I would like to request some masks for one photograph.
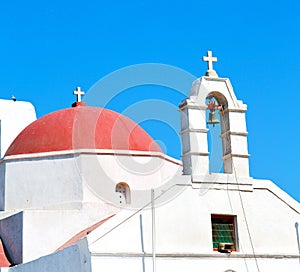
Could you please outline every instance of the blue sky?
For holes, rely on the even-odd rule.
[[[300,200],[299,179],[300,159],[299,134],[300,136],[298,102],[300,98],[300,35],[299,2],[288,0],[284,2],[266,1],[156,1],[56,1],[2,1],[0,5],[0,57],[1,63],[0,98],[9,99],[13,93],[19,100],[31,101],[35,106],[39,117],[53,111],[70,106],[74,100],[72,92],[77,85],[87,92],[102,78],[120,69],[131,65],[147,63],[159,63],[177,67],[197,77],[204,75],[207,66],[202,61],[202,56],[210,49],[218,58],[218,63],[214,66],[220,77],[229,77],[233,85],[236,95],[248,105],[247,120],[249,135],[250,170],[253,177],[271,179],[278,185],[299,201]],[[163,101],[164,105],[169,101],[171,112],[184,97],[184,94],[165,87],[147,85],[131,88],[120,93],[107,103],[107,107],[126,113],[132,105],[145,105],[141,102],[147,101],[146,113],[153,114],[152,101]],[[163,128],[163,122],[150,122],[145,116],[142,123],[154,138],[162,142],[169,154],[176,157],[180,154],[178,139],[172,144],[168,144],[167,138],[174,137],[174,131]],[[165,137],[157,132],[165,133]]]

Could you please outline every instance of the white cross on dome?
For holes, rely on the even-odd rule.
[[[75,91],[72,93],[77,96],[77,102],[81,102],[81,99],[84,94],[85,94],[81,89],[81,87],[77,87]]]

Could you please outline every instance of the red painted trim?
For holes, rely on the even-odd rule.
[[[89,227],[81,231],[75,235],[66,242],[55,251],[55,252],[63,249],[76,243],[76,242],[84,237],[97,228],[105,222],[112,218],[115,214],[104,219]]]
[[[228,219],[226,220],[231,219],[234,221],[234,220],[236,217],[236,215],[231,215],[217,214],[211,214],[211,218],[213,219],[213,218]]]
[[[7,267],[11,266],[11,264],[8,259],[6,255],[4,247],[2,241],[1,237],[0,239],[0,267]]]
[[[213,251],[218,251],[218,248],[213,248]],[[236,249],[235,249],[230,252],[236,252]]]

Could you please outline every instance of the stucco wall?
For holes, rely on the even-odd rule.
[[[224,271],[229,268],[238,271],[256,271],[256,260],[259,264],[260,271],[279,271],[285,267],[290,271],[298,271],[300,267],[299,261],[300,253],[299,234],[295,224],[300,222],[299,208],[294,201],[271,182],[262,181],[263,185],[255,185],[261,181],[254,180],[253,191],[245,191],[227,190],[212,187],[205,191],[188,186],[174,199],[155,209],[156,241],[156,252],[159,271],[183,271],[179,268],[191,271],[198,271],[196,267],[208,268],[212,271]],[[90,234],[88,238],[93,258],[93,268],[107,267],[110,258],[113,267],[122,267],[123,271],[129,271],[129,267],[138,269],[142,269],[143,256],[148,257],[148,271],[151,267],[152,240],[151,209],[140,212],[128,211],[119,214],[110,222]],[[213,251],[212,244],[211,214],[237,215],[237,225],[238,251],[226,254]],[[119,223],[119,227],[113,229]]]
[[[65,151],[57,152],[11,156],[6,157],[0,163],[0,176],[3,177],[0,181],[0,209],[4,210],[33,208],[36,209],[52,209],[79,208],[82,202],[90,202],[105,201],[111,203],[118,204],[115,189],[117,183],[124,182],[129,185],[131,193],[131,206],[136,207],[143,205],[145,203],[144,198],[152,188],[157,188],[169,182],[176,176],[180,176],[182,172],[182,167],[178,160],[172,160],[162,154],[145,154],[145,152],[136,152],[132,154],[125,151],[120,154],[114,154],[113,151],[93,150],[80,150],[78,151]]]
[[[77,164],[76,157],[70,155],[70,156],[35,158],[7,160],[1,162],[5,165],[5,169],[0,168],[0,171],[5,171],[5,180],[1,180],[1,185],[5,191],[5,201],[1,200],[1,202],[5,205],[0,207],[1,210],[22,209],[35,208],[39,209],[48,208],[52,206],[60,207],[72,207],[73,203],[78,203],[83,199],[82,184],[81,179]]]
[[[3,157],[7,149],[11,143],[20,132],[28,125],[36,119],[36,115],[35,110],[32,104],[28,102],[7,100],[0,99],[0,158]]]

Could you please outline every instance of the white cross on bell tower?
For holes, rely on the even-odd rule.
[[[211,148],[214,143],[208,141],[209,122],[206,120],[206,116],[212,108],[218,110],[220,131],[219,139],[222,147],[222,158],[220,158],[220,165],[219,169],[222,174],[233,174],[240,178],[249,178],[249,159],[247,137],[248,133],[247,131],[245,114],[248,106],[236,97],[229,78],[219,78],[213,68],[213,62],[217,62],[217,58],[213,57],[211,51],[208,51],[207,56],[203,56],[203,60],[208,62],[208,69],[205,76],[201,77],[194,81],[191,90],[189,97],[182,101],[179,107],[181,114],[181,124],[182,150],[183,172],[186,175],[192,175],[192,179],[196,182],[203,180],[203,177],[211,175],[211,167],[214,162],[211,160],[210,153],[213,149]],[[214,98],[217,105],[222,106],[219,108],[211,105],[206,101],[209,97]]]
[[[72,93],[75,95],[77,95],[77,102],[81,102],[81,99],[84,94],[85,94],[81,89],[81,87],[77,87],[75,91]]]
[[[212,51],[207,51],[207,56],[203,56],[203,61],[207,62],[208,64],[208,70],[206,72],[206,76],[213,77],[217,78],[218,76],[216,72],[213,68],[213,62],[217,62],[217,58],[212,56]]]

